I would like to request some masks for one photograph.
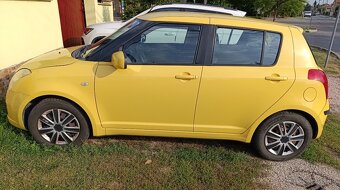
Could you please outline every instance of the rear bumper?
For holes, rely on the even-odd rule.
[[[320,113],[317,119],[318,129],[317,136],[316,134],[316,139],[320,137],[321,136],[324,129],[325,124],[328,116],[330,113],[330,106],[329,101],[328,99],[324,107]]]

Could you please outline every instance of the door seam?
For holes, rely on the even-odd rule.
[[[195,132],[195,122],[197,107],[198,103],[199,95],[201,84],[203,74],[203,70],[204,66],[202,66],[201,71],[199,82],[197,94],[196,99],[195,107],[194,112],[193,123],[193,127],[192,132]]]

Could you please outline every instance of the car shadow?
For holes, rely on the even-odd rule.
[[[236,141],[226,140],[218,140],[202,139],[186,138],[164,137],[156,137],[134,136],[130,136],[121,135],[117,136],[93,137],[91,137],[86,144],[107,145],[113,143],[125,143],[129,145],[146,146],[150,146],[154,148],[161,149],[165,149],[172,148],[170,149],[181,148],[197,148],[222,147],[226,149],[231,150],[235,152],[240,152],[249,154],[251,156],[258,157],[258,155],[251,144]]]

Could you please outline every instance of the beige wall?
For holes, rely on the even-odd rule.
[[[22,62],[44,53],[58,48],[63,47],[61,29],[58,8],[57,0],[45,1],[47,2],[39,1],[6,1],[0,0],[0,70]]]
[[[107,3],[99,4],[98,5],[97,0],[84,0],[85,9],[85,13],[86,21],[87,26],[93,24],[105,22],[112,22],[113,20],[113,7],[111,3]]]

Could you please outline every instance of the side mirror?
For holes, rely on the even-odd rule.
[[[111,62],[113,66],[117,69],[126,69],[125,59],[123,51],[119,51],[114,53],[113,52]]]

